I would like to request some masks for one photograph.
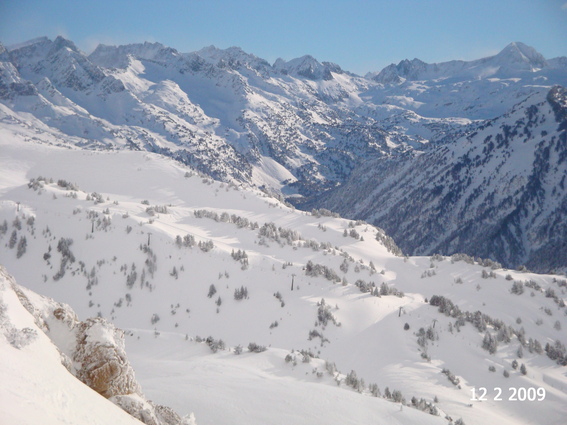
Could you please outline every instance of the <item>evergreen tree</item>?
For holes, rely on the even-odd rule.
[[[482,345],[482,348],[486,349],[490,354],[494,354],[496,352],[497,346],[497,342],[495,338],[487,331],[485,334]]]
[[[26,251],[27,245],[27,241],[25,236],[22,236],[19,241],[18,243],[17,250],[17,258],[20,258]]]
[[[15,230],[14,229],[9,240],[8,247],[11,249],[13,249],[17,242],[18,238],[17,231]]]

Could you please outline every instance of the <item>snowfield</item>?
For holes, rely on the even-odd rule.
[[[69,305],[82,321],[99,315],[125,330],[126,354],[144,394],[155,403],[172,407],[180,416],[194,414],[198,424],[376,424],[440,424],[461,420],[467,424],[562,424],[567,413],[567,375],[564,367],[567,320],[565,302],[566,277],[505,270],[487,260],[458,257],[404,257],[383,231],[366,223],[339,218],[326,211],[301,212],[260,191],[214,181],[166,157],[141,151],[85,151],[69,145],[56,131],[42,132],[5,120],[0,135],[0,262],[21,286]],[[75,341],[38,328],[3,276],[2,285],[2,361],[1,410],[8,423],[74,423],[123,423],[135,421],[77,380],[61,364],[55,346],[65,353]],[[37,336],[18,348],[9,338],[11,327],[33,329]],[[543,400],[512,401],[512,392],[521,388],[545,389]],[[473,388],[478,399],[482,387],[487,389],[486,401],[473,400]],[[49,302],[29,295],[36,305]],[[501,401],[496,400],[496,388],[502,388]],[[43,410],[25,408],[41,405]]]

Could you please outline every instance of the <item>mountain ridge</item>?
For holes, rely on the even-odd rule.
[[[416,58],[412,60],[405,59],[397,64],[391,64],[380,71],[368,73],[366,77],[385,84],[398,84],[405,81],[428,80],[440,78],[468,78],[472,77],[479,78],[510,76],[507,73],[522,71],[533,72],[541,68],[549,67],[548,63],[542,55],[533,48],[520,42],[512,42],[494,56],[469,61],[457,60],[430,64]]]

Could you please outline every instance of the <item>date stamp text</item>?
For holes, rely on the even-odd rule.
[[[491,391],[485,387],[471,388],[472,397],[471,395],[471,401],[487,401],[491,400],[496,401],[501,401],[505,400],[512,401],[544,401],[546,394],[546,390],[542,387],[510,387],[506,390],[499,387],[494,387]]]

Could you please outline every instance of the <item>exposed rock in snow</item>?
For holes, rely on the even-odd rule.
[[[0,329],[6,339],[13,348],[20,350],[28,347],[44,358],[43,364],[46,369],[55,369],[58,375],[72,373],[86,385],[112,402],[134,417],[149,425],[194,425],[194,418],[182,418],[168,407],[156,405],[145,399],[124,350],[124,333],[102,318],[95,318],[80,322],[71,307],[34,293],[18,285],[2,266],[0,266]],[[29,313],[28,320],[32,320],[35,326],[20,328],[21,316],[17,316],[15,312],[18,308],[14,301]],[[24,411],[9,411],[10,417],[16,417],[18,423],[28,423],[28,413]],[[78,408],[88,414],[95,406],[89,404],[94,397],[89,394]],[[65,369],[58,370],[52,362],[58,358],[48,354],[46,350],[50,350],[59,354],[59,360]],[[28,403],[33,402],[41,394],[37,392],[18,395],[26,399]],[[70,419],[76,412],[57,412],[57,416],[63,421]],[[71,391],[71,388],[61,387],[60,392]],[[113,417],[118,423],[122,423],[120,417]],[[7,414],[8,406],[4,406],[3,414]],[[95,414],[92,423],[98,423]],[[44,406],[47,410],[56,406]],[[21,373],[25,375],[27,371],[22,369]],[[37,342],[42,333],[41,343]],[[12,293],[14,299],[10,301]]]
[[[106,398],[120,395],[139,394],[141,389],[135,379],[134,372],[127,359],[124,349],[124,332],[117,329],[102,318],[92,318],[78,324],[77,329],[77,345],[73,358],[77,365],[77,371],[76,376],[83,382]]]

